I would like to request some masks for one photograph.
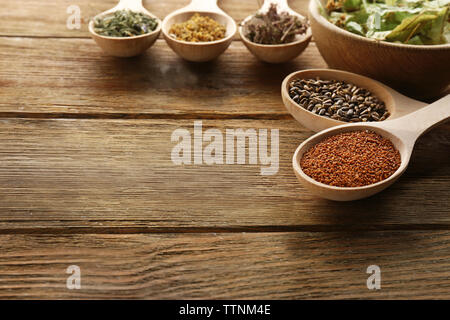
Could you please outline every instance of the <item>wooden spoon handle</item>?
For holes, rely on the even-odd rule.
[[[289,11],[291,10],[288,4],[287,0],[265,0],[263,5],[261,9],[260,8],[260,12],[267,12],[272,4],[276,4],[278,9],[278,12],[283,11]]]
[[[141,11],[141,10],[143,7],[142,0],[120,0],[119,4],[114,8],[117,10],[128,9],[134,11]]]
[[[414,144],[418,137],[440,124],[446,121],[450,118],[450,94],[449,94],[439,100],[419,110],[397,119],[385,122],[381,127],[388,129],[400,136],[408,142]]]
[[[191,2],[188,6],[183,9],[183,11],[188,10],[198,11],[215,12],[219,12],[223,11],[217,5],[218,0],[191,0]]]

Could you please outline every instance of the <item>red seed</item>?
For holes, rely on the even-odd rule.
[[[300,162],[301,167],[304,173],[315,180],[322,183],[334,186],[343,187],[357,187],[369,185],[386,179],[392,175],[400,167],[401,159],[400,154],[391,141],[371,131],[355,131],[338,134],[325,139],[308,150],[303,156]]]

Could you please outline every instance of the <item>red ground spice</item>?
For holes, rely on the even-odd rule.
[[[314,146],[304,154],[300,162],[303,172],[316,181],[333,186],[344,187],[357,187],[369,185],[386,179],[392,175],[400,166],[401,160],[400,154],[391,141],[371,131],[356,131],[344,133],[329,137]]]

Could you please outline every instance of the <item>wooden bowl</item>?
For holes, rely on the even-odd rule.
[[[378,80],[396,89],[401,92],[417,98],[434,98],[443,94],[450,84],[450,44],[424,46],[399,44],[373,40],[352,33],[335,26],[320,14],[318,0],[310,0],[309,15],[313,36],[320,52],[330,68],[345,70],[364,75]]]

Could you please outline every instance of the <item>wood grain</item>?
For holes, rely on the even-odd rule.
[[[291,157],[297,145],[312,134],[292,119],[283,106],[280,94],[281,80],[290,73],[302,69],[327,67],[313,42],[301,56],[290,63],[275,66],[257,62],[240,41],[234,41],[227,52],[211,64],[197,64],[181,61],[161,39],[142,57],[124,60],[106,57],[89,37],[86,24],[92,16],[114,5],[117,0],[1,1],[2,15],[0,24],[0,229],[0,299],[65,298],[234,299],[369,298],[392,299],[449,298],[450,220],[448,149],[450,145],[450,124],[444,125],[420,139],[407,172],[393,187],[370,199],[348,203],[336,203],[315,198],[299,185],[292,170]],[[175,166],[171,161],[171,133],[178,128],[193,130],[193,121],[203,119],[204,129],[280,129],[280,169],[276,176],[260,176],[260,165]],[[222,0],[219,5],[237,21],[256,11],[259,1]],[[189,0],[144,1],[145,6],[161,18]],[[82,290],[66,290],[66,268],[74,263],[82,268]],[[382,268],[382,291],[368,291],[366,268],[374,263]],[[66,29],[67,6],[80,5],[83,18],[81,31]],[[294,9],[305,15],[308,0],[289,1]]]
[[[314,44],[293,62],[277,66],[260,63],[252,56],[241,42],[234,42],[228,50],[216,61],[206,64],[188,63],[177,57],[162,39],[143,56],[130,59],[121,59],[104,56],[92,40],[76,39],[50,39],[3,38],[0,54],[0,116],[77,117],[159,117],[163,116],[218,117],[262,117],[266,118],[287,116],[287,112],[282,104],[280,92],[282,79],[290,73],[304,68],[326,67]]]
[[[446,125],[431,132],[419,142],[408,171],[393,187],[370,199],[347,203],[336,203],[315,198],[298,183],[292,170],[291,159],[296,146],[312,134],[292,120],[203,120],[203,129],[216,128],[222,131],[240,128],[269,129],[276,128],[280,130],[279,173],[273,176],[260,176],[261,165],[174,165],[171,160],[171,150],[177,144],[170,141],[174,129],[183,128],[193,132],[193,120],[31,120],[8,119],[0,121],[0,228],[4,232],[101,232],[110,231],[131,232],[187,231],[202,227],[206,230],[252,228],[270,228],[274,231],[284,227],[311,230],[418,228],[450,228],[449,184],[450,167],[443,165],[447,161],[450,142],[450,127]]]
[[[99,13],[111,8],[117,4],[119,0],[64,0],[52,1],[30,0],[21,0],[19,5],[14,1],[1,1],[2,5],[2,18],[0,22],[0,36],[27,36],[50,37],[89,37],[88,28],[88,24],[89,20]],[[261,0],[219,0],[219,6],[237,21],[242,21],[244,18],[253,13],[260,7]],[[144,6],[151,12],[162,19],[173,11],[186,5],[191,1],[187,0],[166,0],[162,1],[152,0],[144,0]],[[82,19],[80,30],[70,30],[66,27],[68,19],[70,15],[66,13],[67,8],[72,5],[80,6]],[[289,2],[292,8],[306,17],[308,0],[294,0]]]
[[[450,298],[450,235],[449,231],[433,232],[404,232],[336,233],[315,233],[199,234],[177,235],[170,234],[150,235],[77,235],[55,236],[12,235],[0,236],[0,298],[53,299],[121,299],[125,298],[168,299],[322,299],[364,298],[369,299],[399,299]],[[81,290],[68,290],[66,286],[66,268],[72,264],[81,268]],[[366,284],[369,275],[366,271],[369,265],[378,265],[381,269],[381,290],[368,290]]]

